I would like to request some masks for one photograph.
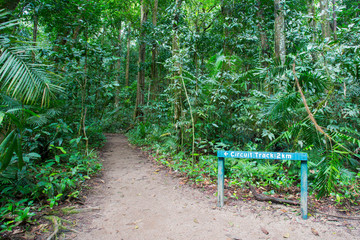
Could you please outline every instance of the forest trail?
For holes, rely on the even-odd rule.
[[[179,179],[167,174],[165,170],[160,170],[137,149],[131,146],[123,135],[115,134],[107,134],[108,141],[103,149],[104,171],[103,177],[91,191],[86,200],[84,208],[97,207],[101,210],[80,213],[73,217],[77,224],[78,233],[69,233],[66,239],[89,240],[161,240],[165,239],[182,240],[214,240],[255,239],[355,239],[360,236],[358,222],[344,221],[345,220],[326,221],[312,217],[305,221],[297,214],[298,208],[258,202],[243,202],[239,201],[233,206],[226,205],[223,209],[216,208],[216,197],[181,184]]]

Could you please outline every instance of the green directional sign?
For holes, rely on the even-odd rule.
[[[255,159],[261,159],[284,160],[297,160],[301,161],[301,199],[300,201],[301,205],[302,219],[308,219],[307,206],[307,193],[308,189],[307,174],[308,169],[307,164],[308,157],[307,153],[298,153],[276,152],[261,152],[251,151],[253,152],[245,151],[217,151],[218,163],[218,206],[221,207],[224,205],[224,190],[225,162],[225,158]]]
[[[232,158],[253,159],[262,159],[293,160],[298,160],[305,161],[309,158],[308,157],[307,153],[297,153],[277,152],[257,152],[251,151],[253,152],[243,151],[218,151],[217,153],[217,157]]]

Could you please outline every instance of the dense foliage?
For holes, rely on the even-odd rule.
[[[309,156],[309,176],[311,193],[319,197],[332,196],[339,203],[348,202],[358,205],[359,191],[359,159],[360,141],[359,126],[360,2],[345,0],[252,0],[248,1],[210,0],[195,1],[141,0],[64,1],[60,0],[23,0],[1,2],[0,30],[1,139],[0,150],[1,231],[7,230],[18,223],[30,221],[38,202],[53,207],[58,201],[78,195],[77,185],[100,168],[92,148],[101,146],[104,139],[103,132],[126,131],[132,143],[150,146],[160,161],[178,171],[185,172],[196,181],[214,180],[216,175],[215,152],[220,149],[295,152],[307,152]],[[229,160],[226,167],[230,185],[243,186],[248,182],[279,191],[299,186],[299,166],[297,162],[241,161]]]

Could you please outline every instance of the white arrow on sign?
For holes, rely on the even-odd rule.
[[[223,154],[226,156],[229,154],[226,152]]]

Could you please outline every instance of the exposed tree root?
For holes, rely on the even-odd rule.
[[[75,230],[64,226],[63,223],[72,224],[70,221],[66,220],[56,216],[46,216],[43,218],[50,220],[52,223],[54,227],[54,230],[52,234],[46,239],[49,240],[57,239],[57,237],[61,230],[62,231],[72,231],[77,233],[79,232]]]
[[[48,240],[52,240],[54,237],[56,240],[56,237],[59,231],[59,223],[57,219],[58,218],[54,216],[50,216],[48,217],[44,217],[47,219],[52,221],[54,227],[54,231],[53,232],[47,239]]]
[[[72,222],[54,215],[49,215],[51,216],[44,216],[44,218],[51,221],[53,226],[53,233],[46,239],[49,240],[58,239],[57,237],[60,232],[63,231],[71,231],[77,233],[79,232],[71,228],[67,227],[64,226],[64,223],[71,225],[73,225]],[[60,210],[64,215],[76,214],[86,212],[97,210],[101,210],[100,209],[99,207],[79,208],[80,209],[75,208],[75,206],[70,206],[72,207],[65,207]],[[60,213],[57,211],[52,214]]]
[[[248,185],[250,189],[256,200],[261,201],[270,201],[276,203],[285,204],[296,205],[300,205],[299,201],[288,200],[279,198],[277,198],[265,195],[257,193],[255,187],[253,186],[249,183]]]
[[[66,215],[76,214],[80,213],[93,211],[98,210],[100,210],[100,207],[96,207],[82,208],[76,208],[75,206],[71,206],[69,207],[65,207],[61,209],[61,212]]]

